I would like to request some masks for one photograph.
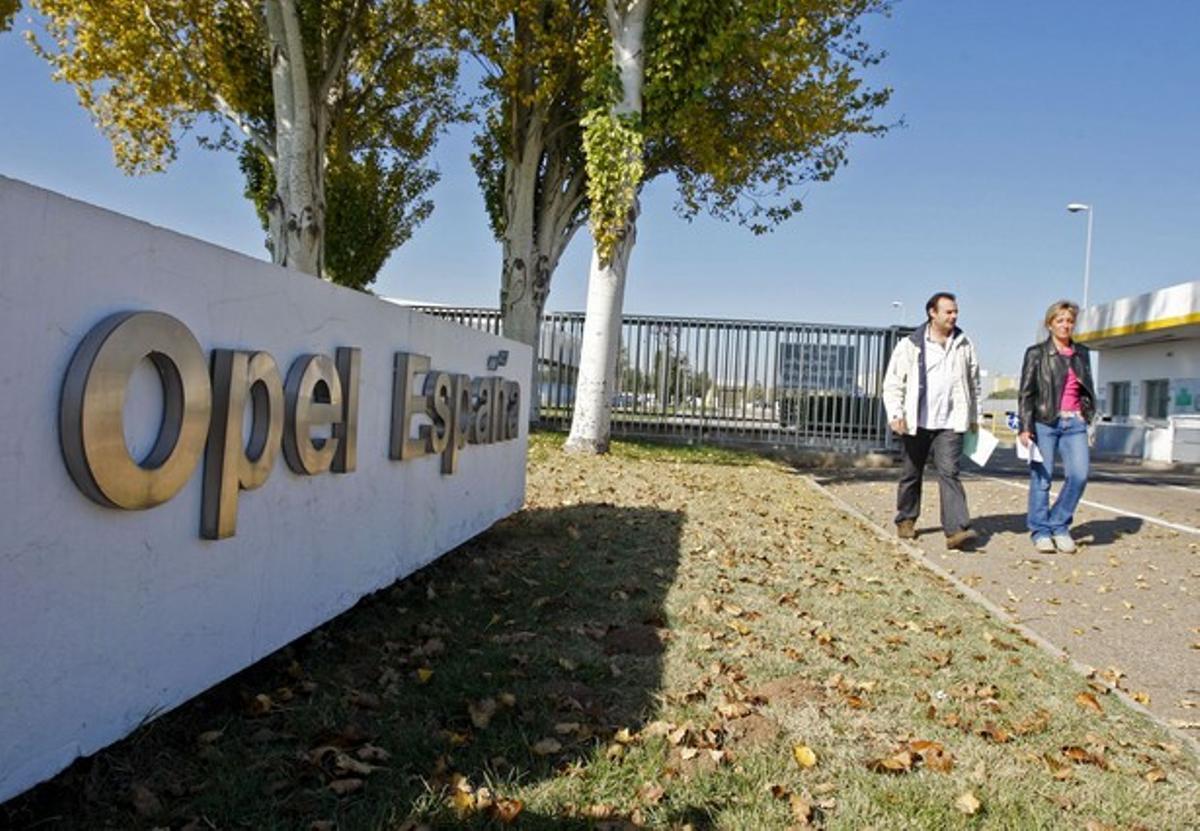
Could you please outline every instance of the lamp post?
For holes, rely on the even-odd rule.
[[[1090,267],[1092,236],[1092,228],[1094,211],[1091,205],[1080,203],[1071,203],[1066,206],[1068,211],[1074,213],[1082,211],[1087,212],[1087,232],[1085,254],[1084,289],[1083,294],[1083,307],[1086,311],[1088,304],[1090,277]]]
[[[892,307],[898,310],[898,322],[901,326],[904,321],[904,302],[897,300],[891,302]]]

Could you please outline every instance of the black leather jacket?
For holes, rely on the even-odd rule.
[[[1096,397],[1090,367],[1090,352],[1086,346],[1074,342],[1074,355],[1069,359],[1059,356],[1051,337],[1043,341],[1028,348],[1024,356],[1019,393],[1019,413],[1022,431],[1033,432],[1034,421],[1049,424],[1056,424],[1061,399],[1066,380],[1068,365],[1074,370],[1080,385],[1079,395],[1084,419],[1090,423],[1095,413]]]

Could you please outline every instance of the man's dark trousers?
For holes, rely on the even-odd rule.
[[[963,435],[950,429],[931,430],[919,428],[916,435],[902,435],[902,456],[903,468],[898,490],[896,523],[906,520],[916,520],[920,512],[924,469],[931,453],[939,482],[942,531],[949,535],[968,528],[970,522],[965,493],[961,483],[959,463],[963,445]]]

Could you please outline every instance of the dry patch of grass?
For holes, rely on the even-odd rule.
[[[618,444],[608,459],[564,457],[555,437],[537,436],[532,443],[528,507],[427,569],[373,596],[329,624],[0,810],[0,823],[63,828],[383,828],[452,827],[593,828],[1184,828],[1195,822],[1200,779],[1196,761],[1149,723],[1017,637],[857,523],[837,513],[804,478],[782,467],[724,451]]]

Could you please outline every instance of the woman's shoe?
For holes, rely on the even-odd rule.
[[[1035,549],[1040,553],[1055,553],[1058,549],[1054,541],[1049,537],[1041,537],[1034,540]]]
[[[1053,546],[1057,551],[1065,553],[1073,553],[1077,550],[1077,546],[1069,533],[1065,532],[1053,535],[1051,539]]]

